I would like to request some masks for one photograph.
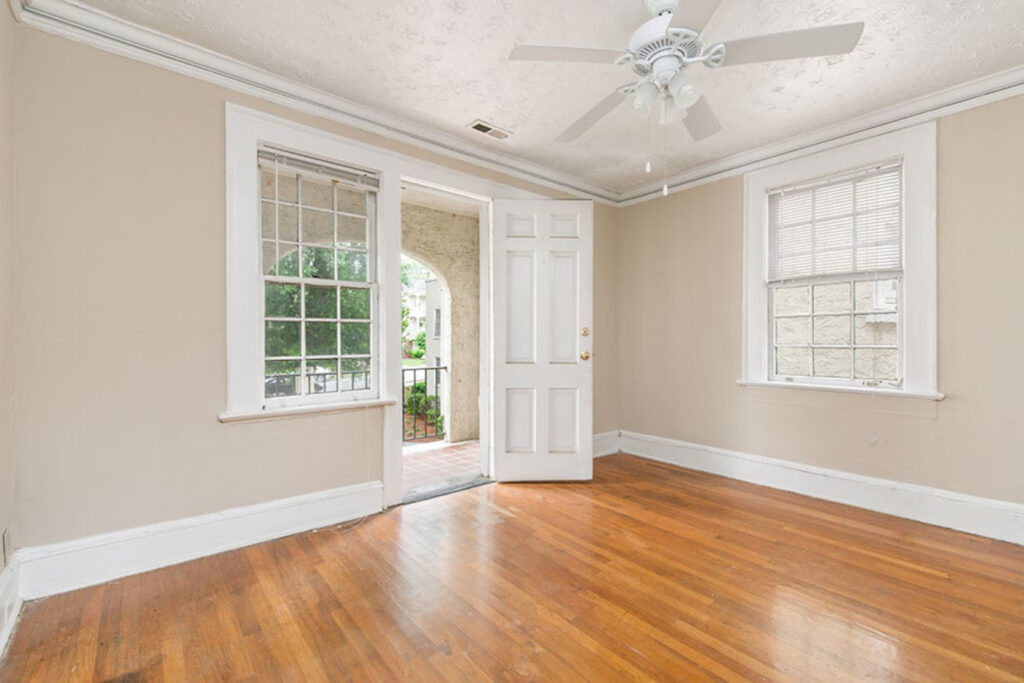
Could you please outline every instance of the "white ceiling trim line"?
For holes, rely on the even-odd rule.
[[[16,18],[21,24],[123,56],[193,77],[391,139],[572,195],[622,207],[661,197],[662,183],[646,184],[629,191],[618,192],[513,155],[502,154],[432,128],[395,117],[256,68],[245,63],[68,0],[8,0]],[[872,137],[1024,93],[1024,66],[1010,69],[809,133],[687,169],[668,178],[669,192],[673,193],[850,142]]]
[[[673,193],[856,141],[878,136],[1024,93],[1024,65],[971,81],[825,128],[695,167],[670,177],[668,181],[669,192]],[[623,193],[616,206],[629,206],[662,196],[664,183],[658,182],[643,185],[630,192]]]
[[[92,46],[116,54],[190,76],[363,130],[384,137],[576,196],[614,205],[621,197],[620,193],[544,166],[479,146],[452,135],[374,109],[273,74],[245,63],[69,0],[9,0],[17,20],[24,25]]]

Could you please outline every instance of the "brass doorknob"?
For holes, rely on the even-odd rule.
[[[580,358],[585,361],[589,360],[590,359],[590,355],[589,351],[584,351],[580,354]]]

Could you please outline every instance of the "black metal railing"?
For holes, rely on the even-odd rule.
[[[410,441],[443,438],[445,431],[444,418],[442,414],[440,393],[443,387],[444,373],[448,370],[444,365],[431,367],[419,367],[403,368],[403,441]]]

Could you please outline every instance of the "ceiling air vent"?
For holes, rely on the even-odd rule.
[[[510,136],[511,132],[500,128],[482,120],[478,119],[468,125],[469,128],[499,140],[504,140]]]

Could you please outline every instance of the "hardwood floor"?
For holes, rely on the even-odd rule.
[[[1019,680],[1024,677],[1024,548],[627,456],[600,458],[591,484],[492,485],[391,510],[365,521],[298,535],[27,604],[0,674],[1,680],[324,680],[535,679],[916,680]]]

